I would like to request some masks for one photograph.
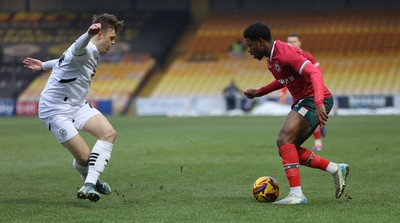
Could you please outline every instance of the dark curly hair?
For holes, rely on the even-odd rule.
[[[260,38],[264,39],[267,41],[271,41],[272,39],[271,32],[268,26],[262,23],[255,23],[253,24],[252,24],[246,28],[243,34],[243,36],[245,39],[256,40]]]
[[[109,28],[113,28],[117,34],[123,28],[124,22],[123,20],[119,21],[116,16],[112,14],[104,13],[105,14],[97,15],[93,15],[92,22],[92,24],[96,23],[100,23],[102,27],[102,31],[103,31]]]

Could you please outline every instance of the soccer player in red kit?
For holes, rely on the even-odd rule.
[[[322,72],[322,70],[320,66],[320,64],[314,57],[311,53],[301,49],[302,42],[301,41],[300,35],[296,34],[291,34],[287,36],[287,42],[301,50],[302,55],[307,59],[316,67]],[[318,151],[322,150],[322,133],[325,131],[324,126],[318,125],[313,134],[314,138],[314,147],[311,149]],[[287,88],[283,88],[282,91],[282,96],[283,94],[286,98],[286,92]],[[283,89],[285,89],[285,93],[284,91]]]
[[[294,102],[280,131],[276,142],[279,150],[285,172],[290,185],[290,192],[288,196],[281,200],[274,202],[274,204],[308,204],[307,200],[302,191],[301,187],[299,165],[320,169],[333,175],[335,186],[335,194],[336,198],[340,198],[343,193],[346,183],[346,179],[350,169],[347,164],[338,164],[317,155],[310,150],[301,146],[313,133],[315,129],[318,125],[325,125],[328,118],[328,114],[332,107],[333,103],[332,95],[324,85],[321,71],[315,67],[312,63],[303,56],[300,50],[285,42],[273,40],[271,34],[269,27],[261,23],[254,23],[246,28],[243,34],[250,53],[255,58],[260,60],[266,57],[268,68],[274,77],[274,81],[267,85],[258,89],[248,89],[244,91],[244,95],[251,99],[265,95],[277,90],[287,87],[291,94]]]

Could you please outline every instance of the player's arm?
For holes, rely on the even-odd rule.
[[[101,24],[99,23],[95,23],[90,26],[87,32],[80,36],[76,41],[73,47],[72,48],[72,54],[76,56],[78,56],[83,54],[86,52],[85,49],[88,44],[90,41],[91,37],[92,37],[100,32],[101,28]]]
[[[314,101],[316,109],[316,116],[318,120],[321,125],[325,125],[328,117],[324,104],[324,92],[325,88],[322,75],[322,71],[318,68],[313,65],[311,61],[306,58],[301,54],[295,52],[289,56],[285,62],[301,75],[305,77],[309,77],[310,78],[314,93]]]
[[[265,86],[258,89],[248,89],[244,91],[244,95],[249,98],[252,99],[256,97],[260,97],[268,94],[272,92],[280,89],[284,87],[284,85],[283,85],[276,80],[274,80],[269,84]]]
[[[321,70],[317,68],[312,64],[308,63],[309,64],[305,64],[304,68],[301,73],[302,75],[309,76],[311,80],[314,92],[314,101],[316,109],[316,112],[317,118],[322,125],[325,125],[328,117],[328,115],[326,112],[324,104],[324,91],[325,87]]]
[[[55,59],[47,61],[46,61],[42,63],[42,70],[47,70],[53,68],[58,63],[59,59]]]
[[[324,99],[324,92],[325,88],[321,69],[318,68],[314,66],[313,62],[311,61],[306,57],[302,54],[297,52],[292,53],[290,57],[286,57],[286,59],[283,63],[287,66],[290,66],[293,70],[297,72],[301,75],[305,77],[309,77],[311,81],[314,93],[315,108],[325,104],[324,103],[323,101]],[[310,57],[310,55],[308,52],[308,57]]]
[[[33,71],[47,70],[54,67],[57,64],[58,60],[58,59],[51,60],[43,62],[40,60],[33,58],[28,57],[23,60],[24,67],[25,67]]]

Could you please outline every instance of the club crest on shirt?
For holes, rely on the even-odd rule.
[[[276,71],[281,72],[281,68],[280,68],[279,64],[274,64]]]

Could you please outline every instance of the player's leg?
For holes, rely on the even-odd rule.
[[[74,121],[72,117],[60,115],[56,115],[48,118],[43,118],[42,120],[48,127],[48,128],[62,145],[69,150],[70,153],[74,156],[76,165],[82,168],[80,173],[84,177],[84,170],[87,165],[90,151],[86,143],[78,133],[78,132],[74,125]],[[93,201],[97,201],[100,197],[98,193],[94,190],[80,190],[78,193],[78,198],[85,199],[89,199]]]
[[[319,156],[313,152],[309,149],[300,146],[309,138],[306,135],[304,136],[298,140],[296,145],[299,157],[299,161],[300,165],[301,165],[313,168],[317,168],[328,172],[332,174],[336,171],[337,171],[337,164]],[[306,119],[311,118],[313,118],[314,114],[309,115],[311,116],[305,116]],[[313,122],[308,122],[311,123]]]
[[[77,136],[68,141],[64,143],[63,144],[64,147],[68,149],[73,156],[74,158],[72,165],[75,170],[79,173],[82,179],[86,179],[88,170],[88,162],[90,153],[90,149],[87,144],[84,140],[80,135],[75,135]]]
[[[299,147],[298,149],[300,164],[308,167],[315,168],[325,171],[333,175],[335,187],[335,194],[336,198],[340,198],[345,188],[346,184],[346,180],[348,175],[350,171],[350,167],[346,164],[342,163],[343,164],[338,164],[319,156],[310,150],[302,147]]]
[[[105,182],[99,179],[100,174],[102,173],[110,160],[114,142],[116,137],[116,133],[113,127],[108,121],[102,114],[99,114],[94,116],[84,125],[83,129],[88,132],[95,136],[97,140],[92,150],[89,161],[89,167],[88,176],[85,181],[85,183],[92,183],[96,182],[96,186],[97,190],[103,194],[108,195],[111,193],[111,189],[109,185]]]
[[[51,132],[53,133],[61,145],[68,149],[68,150],[73,156],[75,158],[73,163],[78,167],[82,170],[77,172],[84,178],[85,177],[85,166],[87,170],[87,168],[90,151],[89,147],[79,134],[73,123],[73,119],[69,117],[65,116],[54,116],[48,119],[44,119],[46,124]]]
[[[297,145],[297,149],[299,156],[299,161],[301,165],[313,168],[316,168],[325,171],[333,175],[335,186],[335,195],[338,199],[342,195],[345,188],[346,183],[346,179],[349,173],[350,169],[347,164],[338,164],[320,156],[319,156],[309,149]]]
[[[73,154],[75,159],[73,161],[72,165],[74,169],[78,172],[83,180],[87,179],[88,171],[88,164],[90,152],[90,150],[85,141],[80,137],[79,137],[82,142],[80,147],[86,147],[86,149],[79,152],[74,155],[73,149],[69,149],[72,154]],[[111,189],[109,185],[105,182],[100,179],[98,179],[95,186],[96,191],[100,193],[105,195],[109,195],[111,193]],[[85,153],[82,152],[85,151]]]
[[[301,165],[308,166],[313,168],[317,168],[325,171],[329,173],[334,177],[335,189],[335,195],[338,199],[342,194],[346,184],[346,178],[350,170],[348,164],[338,164],[317,155],[310,150],[300,146],[310,137],[306,135],[300,135],[296,144],[299,157],[299,161]],[[298,114],[303,114],[304,119],[307,120],[312,129],[317,128],[318,122],[315,115],[315,111],[313,109],[310,109],[306,112],[301,112]],[[325,106],[327,111],[329,112],[332,106],[332,99],[324,99]],[[313,101],[305,100],[300,104],[309,108],[313,108]],[[293,109],[300,111],[298,107]]]
[[[277,140],[277,144],[279,148],[279,153],[282,158],[282,162],[284,167],[287,178],[289,181],[290,188],[290,192],[288,196],[280,201],[274,202],[274,204],[307,204],[307,200],[303,194],[301,187],[300,179],[299,162],[299,156],[297,151],[296,146],[299,142],[299,140],[311,136],[313,130],[305,118],[296,111],[291,110],[280,132]]]
[[[321,126],[317,126],[317,128],[315,130],[313,134],[314,138],[314,147],[312,149],[316,151],[318,151],[322,150],[322,138],[321,140],[322,133],[321,128],[322,128]]]
[[[85,180],[85,185],[91,186],[95,185],[96,190],[101,193],[107,195],[111,193],[111,189],[109,185],[103,181],[99,179],[100,174],[103,172],[108,163],[110,159],[114,141],[116,137],[116,133],[114,129],[107,119],[97,109],[93,108],[88,104],[84,105],[75,116],[75,125],[78,129],[82,129],[88,132],[97,138],[97,140],[90,154],[89,161],[89,165],[88,172],[87,176]]]
[[[61,144],[66,148],[67,148],[74,157],[73,166],[80,174],[83,179],[85,179],[88,173],[88,162],[89,158],[90,150],[88,146],[81,136],[77,133],[73,138]],[[91,201],[95,202],[100,199],[100,195],[96,190],[94,186],[83,186],[78,190],[77,197],[80,199],[88,199]]]

